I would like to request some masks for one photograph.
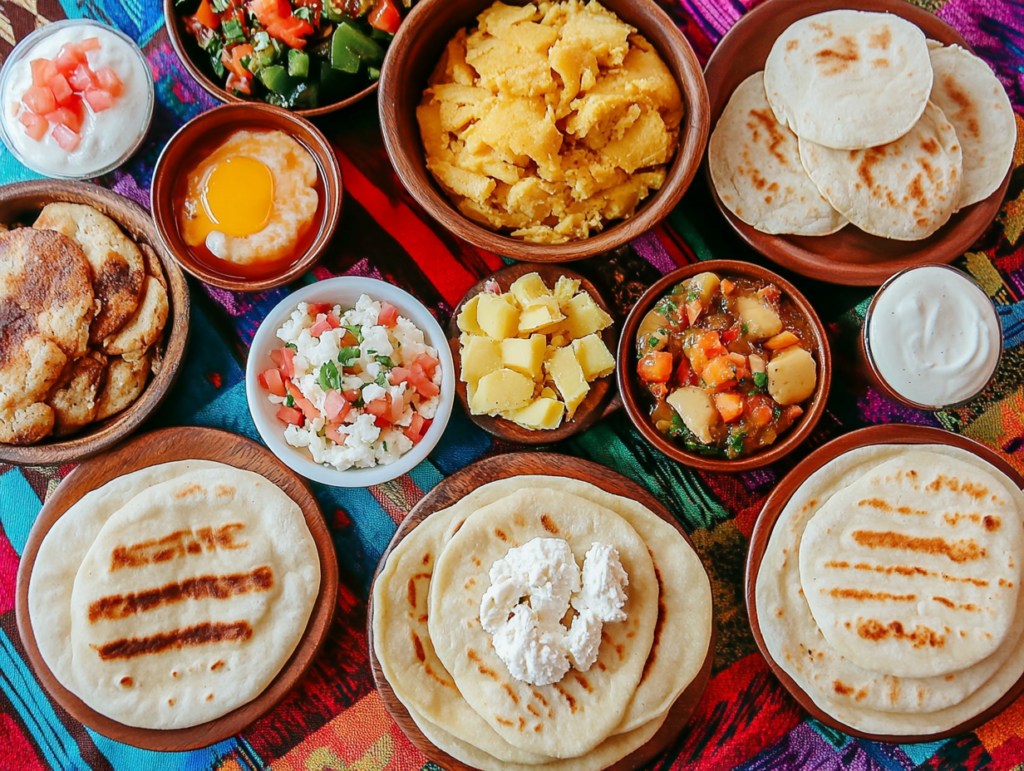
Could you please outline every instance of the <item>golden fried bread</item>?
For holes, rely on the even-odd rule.
[[[97,397],[106,374],[107,357],[92,351],[90,354],[73,362],[62,380],[54,390],[48,401],[54,413],[54,433],[58,436],[70,434],[96,419],[97,407]]]
[[[157,279],[146,276],[142,298],[132,318],[115,334],[103,339],[103,351],[111,355],[128,355],[135,359],[158,339],[168,318],[169,306],[166,291]]]
[[[56,344],[36,330],[34,320],[9,300],[4,299],[0,301],[0,443],[29,444],[38,441],[50,433],[54,422],[53,410],[42,402],[63,372],[67,358]]]
[[[146,244],[139,244],[139,248],[143,255],[147,274],[156,279],[165,290],[169,289],[167,283],[159,257],[153,248]]]
[[[32,227],[60,232],[77,243],[82,249],[91,268],[91,279],[95,294],[101,305],[89,333],[89,342],[96,344],[121,329],[134,314],[141,299],[141,292],[146,274],[144,259],[137,246],[123,234],[115,222],[90,206],[67,203],[52,203],[44,208]]]
[[[95,419],[101,420],[125,409],[133,403],[141,393],[151,367],[152,354],[148,354],[135,361],[128,361],[119,356],[110,357],[106,381],[97,399]]]

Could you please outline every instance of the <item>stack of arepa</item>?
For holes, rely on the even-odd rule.
[[[942,445],[878,445],[856,449],[839,456],[811,474],[790,499],[773,527],[755,582],[756,609],[763,640],[772,658],[822,710],[849,728],[872,734],[925,736],[954,729],[998,701],[1024,674],[1024,594],[1020,591],[1024,549],[1024,495],[1007,475],[969,451]]]
[[[281,489],[258,474],[210,461],[195,460],[166,463],[126,474],[85,495],[57,519],[40,544],[28,585],[28,610],[40,655],[57,680],[96,712],[131,727],[174,730],[218,718],[259,695],[289,659],[302,637],[320,587],[320,565],[316,545],[298,505]]]
[[[721,115],[709,142],[709,168],[720,201],[740,220],[765,233],[828,235],[851,223],[867,233],[896,240],[918,240],[932,235],[958,210],[988,197],[1000,186],[1012,162],[1016,136],[1014,113],[1002,84],[985,62],[957,45],[945,46],[927,39],[918,27],[896,15],[850,10],[835,10],[807,17],[791,24],[775,42],[763,69],[740,83]]]
[[[672,704],[699,673],[709,653],[712,624],[711,585],[697,555],[675,527],[635,500],[613,495],[587,483],[564,477],[532,475],[507,478],[480,487],[453,505],[429,515],[392,549],[373,586],[373,649],[388,683],[428,741],[455,759],[485,771],[528,768],[594,771],[606,768],[648,742],[661,727]],[[594,620],[593,608],[615,598],[614,577],[625,578],[614,610],[589,631],[592,640],[557,666],[561,644]],[[569,574],[581,576],[570,606],[560,580]],[[563,555],[545,566],[516,558],[545,553]],[[516,569],[531,587],[506,590]],[[543,621],[548,606],[556,607],[554,620]]]

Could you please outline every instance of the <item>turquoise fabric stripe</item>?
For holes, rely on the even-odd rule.
[[[109,760],[115,771],[206,771],[214,767],[220,760],[238,747],[238,741],[235,737],[199,750],[188,752],[158,752],[141,749],[129,746],[103,736],[90,729],[86,730],[101,753]]]
[[[0,508],[0,524],[16,552],[21,555],[32,525],[42,506],[39,498],[20,472],[15,468],[0,476],[0,500],[3,504]]]

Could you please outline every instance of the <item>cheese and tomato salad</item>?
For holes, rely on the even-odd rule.
[[[257,378],[272,403],[280,405],[277,417],[285,427],[284,438],[292,447],[308,449],[315,462],[342,470],[391,464],[422,440],[429,428],[439,405],[442,373],[436,349],[425,343],[424,333],[389,303],[377,301],[364,294],[350,310],[333,303],[301,303],[276,333],[284,345],[270,353],[275,366],[265,369]]]

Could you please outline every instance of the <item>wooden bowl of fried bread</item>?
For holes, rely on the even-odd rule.
[[[173,260],[161,250],[151,217],[139,205],[108,190],[86,183],[40,180],[3,186],[0,194],[0,340],[0,461],[22,465],[70,463],[82,460],[123,439],[143,422],[167,393],[179,368],[188,330],[189,300],[186,282]]]

